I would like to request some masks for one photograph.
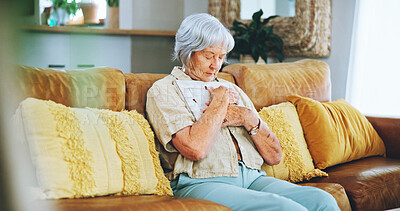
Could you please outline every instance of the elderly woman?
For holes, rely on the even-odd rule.
[[[227,29],[213,16],[206,14],[196,14],[186,17],[176,34],[175,56],[184,66],[174,68],[170,75],[154,83],[148,92],[147,101],[147,111],[148,117],[161,144],[160,155],[165,169],[171,181],[171,185],[175,196],[181,197],[205,199],[219,203],[236,210],[339,210],[335,200],[331,195],[317,188],[300,186],[270,177],[260,168],[264,161],[271,166],[279,163],[281,158],[281,148],[278,140],[268,127],[259,117],[251,101],[241,89],[234,85],[234,90],[221,86],[215,89],[209,88],[211,99],[206,110],[197,121],[188,109],[173,84],[175,80],[212,81],[224,81],[216,77],[224,61],[227,54],[234,46],[233,38]],[[239,98],[244,106],[238,106]]]

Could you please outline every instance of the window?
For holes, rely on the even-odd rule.
[[[398,62],[399,58],[400,44],[400,28],[399,26],[400,14],[397,9],[400,8],[400,1],[396,0],[384,0],[380,1],[368,0],[356,0],[356,14],[352,42],[346,98],[352,105],[359,109],[362,113],[367,115],[390,116],[400,117],[400,66]]]

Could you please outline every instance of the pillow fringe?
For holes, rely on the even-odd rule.
[[[131,110],[133,111],[121,111],[124,113],[130,116],[135,119],[135,120],[142,129],[147,139],[149,146],[149,150],[152,157],[154,167],[156,175],[158,182],[156,186],[156,190],[155,194],[158,195],[168,195],[172,196],[173,194],[169,181],[165,176],[160,163],[159,154],[156,150],[155,144],[154,141],[154,134],[149,124],[145,118],[135,110]]]
[[[109,110],[105,110],[91,109],[98,114],[101,119],[107,126],[109,130],[112,140],[114,140],[116,144],[117,153],[121,160],[121,166],[123,174],[124,185],[122,191],[118,195],[138,195],[143,188],[139,182],[137,173],[138,171],[137,160],[133,153],[134,147],[132,143],[128,139],[126,130],[123,122],[118,120],[118,115],[113,112]]]
[[[95,186],[93,160],[92,156],[83,139],[83,133],[79,126],[79,122],[74,112],[69,108],[63,105],[55,103],[51,101],[46,101],[48,107],[56,122],[56,128],[58,135],[66,140],[62,142],[62,148],[64,160],[68,163],[68,167],[70,170],[70,178],[73,183],[74,198],[89,197],[93,197],[95,194],[94,190]]]
[[[314,169],[313,171],[306,173],[306,175],[304,177],[305,180],[309,180],[314,177],[324,177],[328,176],[328,173],[325,172],[319,169]]]

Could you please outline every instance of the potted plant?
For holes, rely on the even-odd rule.
[[[106,27],[109,28],[119,28],[119,0],[106,0],[108,5],[107,10]]]
[[[119,0],[106,0],[109,7],[119,7]]]
[[[231,29],[235,42],[235,46],[232,52],[235,55],[251,55],[251,56],[257,64],[260,56],[266,63],[268,53],[271,52],[275,53],[276,56],[279,61],[282,62],[284,58],[283,49],[284,44],[281,38],[277,34],[273,33],[273,25],[267,25],[269,21],[278,16],[271,16],[267,18],[262,21],[261,16],[263,15],[263,11],[260,9],[259,11],[254,13],[251,20],[248,24],[235,20]]]
[[[81,1],[79,4],[79,5],[82,9],[83,14],[84,18],[84,23],[87,24],[99,24],[98,13],[98,5],[96,1],[90,0],[81,0]]]
[[[70,16],[75,16],[76,12],[78,11],[79,7],[75,0],[70,1],[66,0],[51,0],[53,4],[52,9],[50,16],[49,26],[60,25],[66,25],[67,21],[72,17]]]

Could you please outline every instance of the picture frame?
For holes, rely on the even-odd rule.
[[[274,25],[274,33],[278,34],[282,39],[284,43],[284,53],[285,57],[328,57],[330,54],[331,32],[331,0],[296,0],[295,8],[296,13],[294,17],[278,17],[271,20],[269,24]],[[240,0],[208,0],[208,12],[219,19],[225,26],[229,28],[235,19],[240,20]]]

